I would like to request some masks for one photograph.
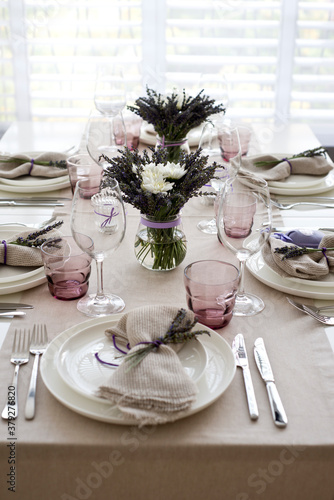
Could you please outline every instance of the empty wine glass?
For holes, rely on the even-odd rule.
[[[103,168],[108,164],[102,157],[103,154],[109,157],[114,157],[119,155],[121,150],[125,148],[127,139],[125,126],[123,118],[121,114],[118,114],[112,117],[95,111],[93,111],[90,116],[87,124],[86,133],[86,144],[87,150],[92,159]]]
[[[110,65],[102,65],[98,68],[95,89],[94,100],[96,108],[101,113],[112,117],[122,112],[126,104],[126,87],[122,67],[116,64],[112,64]]]
[[[269,238],[272,225],[271,216],[270,196],[267,182],[260,178],[249,175],[239,175],[232,179],[227,180],[221,193],[221,197],[218,211],[217,224],[219,238],[222,244],[236,255],[240,265],[240,283],[233,314],[237,316],[250,316],[262,311],[265,306],[261,298],[245,292],[244,287],[244,270],[247,259],[252,255],[259,251]]]
[[[87,192],[90,188],[88,180],[84,179],[77,182],[72,205],[71,220],[71,232],[78,246],[96,261],[97,275],[97,293],[82,298],[78,303],[78,310],[89,316],[97,317],[115,313],[122,311],[125,306],[124,301],[116,295],[103,292],[103,264],[104,258],[114,252],[122,242],[125,234],[126,222],[124,206],[117,180],[112,179],[108,187],[100,188],[99,192],[90,197]],[[93,241],[93,246],[86,246],[87,236]]]
[[[214,162],[220,164],[215,173],[215,177],[211,179],[210,186],[214,191],[216,197],[227,179],[232,178],[238,173],[241,163],[241,149],[238,130],[236,127],[231,128],[222,121],[218,120],[215,122],[208,122],[203,129],[199,145],[202,150],[202,154],[209,157],[208,164],[210,165]],[[197,225],[198,229],[207,234],[217,234],[216,216],[208,220],[201,220]],[[228,157],[223,155],[222,145],[230,151]]]

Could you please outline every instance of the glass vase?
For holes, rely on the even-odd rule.
[[[161,271],[168,271],[177,267],[184,259],[186,255],[187,243],[185,235],[182,228],[182,222],[179,214],[162,221],[142,214],[136,235],[134,248],[136,257],[139,263],[144,267],[150,270]]]
[[[156,140],[157,140],[155,148],[156,150],[159,148],[166,148],[168,152],[168,161],[175,163],[178,163],[181,150],[188,154],[190,153],[190,150],[187,137],[179,140],[169,140],[164,137],[157,136]]]

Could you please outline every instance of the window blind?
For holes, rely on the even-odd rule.
[[[35,0],[0,0],[0,122],[9,122],[15,119],[25,120],[64,119],[85,119],[93,104],[93,91],[97,64],[109,61],[119,62],[124,66],[130,101],[143,94],[146,84],[164,92],[177,85],[192,93],[205,85],[216,96],[228,94],[228,111],[229,115],[251,120],[279,119],[324,124],[333,123],[334,99],[334,1],[262,0],[158,0],[53,0],[45,3]]]

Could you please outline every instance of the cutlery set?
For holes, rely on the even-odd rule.
[[[275,425],[281,427],[285,427],[288,422],[286,414],[276,386],[274,377],[264,343],[263,338],[258,338],[254,344],[254,354],[256,363],[261,376],[266,385],[271,410]],[[232,342],[232,350],[235,356],[237,366],[242,368],[244,379],[249,411],[251,419],[256,420],[259,415],[256,399],[249,366],[246,348],[243,335],[239,333]]]
[[[29,359],[30,353],[35,356],[26,403],[25,412],[25,418],[29,420],[33,418],[35,414],[35,404],[36,386],[39,362],[39,356],[45,352],[48,343],[46,325],[39,325],[35,324],[32,333],[30,337],[30,331],[23,330],[15,330],[11,357],[10,362],[15,365],[14,375],[8,393],[8,398],[2,413],[2,418],[9,420],[17,418],[18,414],[18,379],[19,369],[21,365],[28,363]]]

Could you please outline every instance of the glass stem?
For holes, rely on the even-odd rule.
[[[239,283],[238,296],[243,296],[245,292],[244,287],[244,276],[245,264],[245,260],[240,260],[239,263],[239,267],[240,279]]]
[[[96,260],[97,280],[97,287],[96,300],[102,300],[105,298],[103,290],[103,260],[98,259]]]

